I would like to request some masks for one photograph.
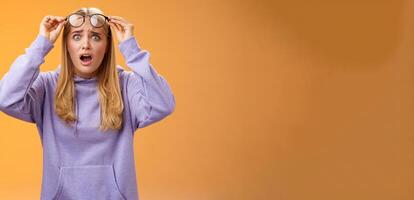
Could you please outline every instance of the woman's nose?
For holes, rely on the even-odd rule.
[[[82,44],[81,48],[82,46],[82,49],[89,49],[90,47],[90,45],[88,37],[85,37],[84,41],[83,39],[81,46]]]

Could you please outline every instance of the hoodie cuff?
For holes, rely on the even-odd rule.
[[[119,47],[120,51],[126,60],[128,61],[131,56],[135,55],[141,51],[141,49],[135,38],[136,37],[131,37],[124,41],[120,43],[119,42]]]
[[[54,46],[45,36],[39,35],[38,35],[35,40],[31,43],[30,47],[26,49],[26,52],[36,57],[36,58],[40,58],[43,59],[49,52]]]

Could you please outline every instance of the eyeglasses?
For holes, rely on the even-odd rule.
[[[105,23],[106,22],[111,20],[107,16],[100,14],[84,15],[77,13],[75,13],[70,15],[64,20],[67,20],[70,24],[71,26],[75,27],[79,27],[83,25],[85,21],[85,17],[88,16],[89,16],[89,20],[91,25],[96,28],[98,28],[102,27]]]

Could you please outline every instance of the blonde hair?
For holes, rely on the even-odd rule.
[[[108,24],[106,22],[103,28],[107,33],[108,37],[107,50],[100,66],[97,70],[97,77],[98,81],[100,110],[101,115],[100,122],[100,130],[117,129],[121,128],[123,119],[122,115],[124,107],[121,94],[118,73],[116,67],[114,45],[111,30]],[[71,28],[69,23],[66,23],[63,31],[62,44],[62,60],[60,73],[58,79],[54,102],[55,111],[59,117],[67,123],[72,123],[78,120],[74,111],[76,99],[74,80],[74,66],[70,57],[66,42],[67,37]],[[82,8],[75,12],[88,15],[97,13],[102,14],[102,11],[96,8]]]

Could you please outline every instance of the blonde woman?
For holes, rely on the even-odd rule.
[[[175,99],[167,82],[149,63],[150,54],[139,46],[133,34],[133,25],[120,17],[115,16],[107,17],[97,8],[83,8],[65,17],[47,16],[41,21],[39,34],[24,54],[17,58],[0,82],[0,109],[9,115],[22,120],[36,124],[43,147],[43,172],[41,196],[42,200],[58,199],[63,200],[136,200],[138,196],[133,149],[134,130],[147,126],[164,118],[175,110]],[[39,68],[48,52],[53,48],[55,42],[62,30],[62,62],[55,71],[40,72]],[[126,71],[116,65],[114,51],[114,36],[119,42],[119,49],[131,71]]]

